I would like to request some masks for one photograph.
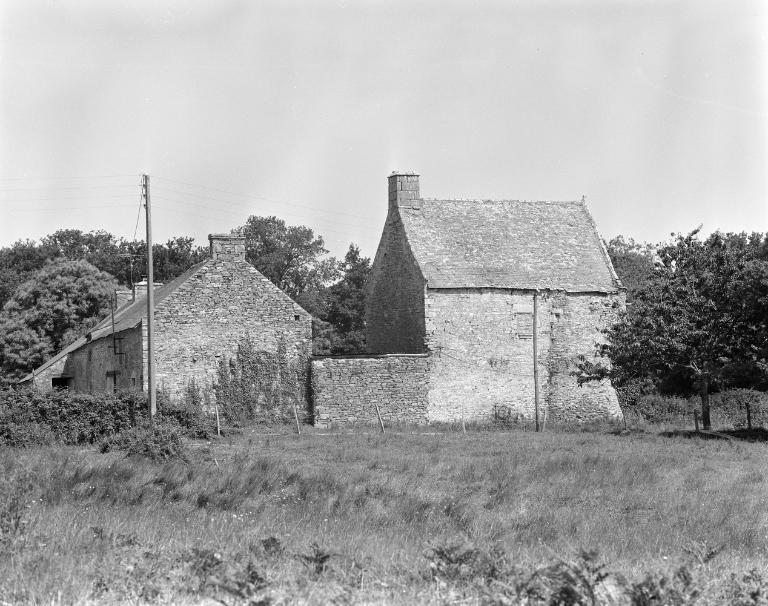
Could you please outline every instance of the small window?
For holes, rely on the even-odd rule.
[[[298,315],[294,315],[294,320],[298,321],[299,320],[301,319],[301,316],[297,314]]]
[[[516,313],[516,332],[519,337],[533,337],[533,313],[523,312],[521,313]]]

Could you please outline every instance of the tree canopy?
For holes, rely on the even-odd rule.
[[[656,247],[647,243],[639,243],[630,237],[625,239],[622,235],[618,235],[605,244],[614,268],[618,276],[627,290],[628,299],[631,300],[637,292],[643,288],[654,269],[654,259],[656,252]]]
[[[8,300],[19,285],[31,277],[32,273],[43,268],[47,262],[55,259],[86,260],[97,268],[114,276],[121,285],[129,287],[146,275],[146,243],[142,241],[128,241],[102,230],[86,232],[76,229],[62,229],[41,239],[39,244],[31,240],[19,241],[9,247],[0,248],[0,308]],[[207,256],[207,249],[194,244],[194,239],[189,237],[173,237],[163,244],[153,244],[155,281],[168,282],[196,263],[202,261]]]
[[[114,278],[84,260],[59,260],[49,263],[33,274],[31,278],[19,286],[0,312],[0,366],[7,377],[16,378],[30,371],[80,336],[97,323],[109,310],[116,284]]]
[[[318,317],[323,315],[322,291],[328,285],[339,278],[340,274],[337,260],[333,257],[324,257],[329,252],[325,249],[323,238],[315,235],[311,228],[304,226],[288,226],[285,221],[274,216],[266,217],[250,216],[242,229],[246,238],[246,259],[275,284],[295,300],[314,316]]]
[[[715,388],[765,385],[768,355],[768,240],[764,234],[715,233],[702,241],[696,231],[680,236],[658,249],[658,261],[644,284],[638,287],[622,319],[607,332],[608,341],[601,352],[610,359],[611,366],[582,365],[582,371],[594,378],[607,374],[619,385],[638,379],[651,378],[660,389],[701,396],[704,428],[710,427],[709,394]]]
[[[330,354],[354,353],[361,353],[365,351],[365,305],[366,295],[365,286],[371,270],[371,258],[363,257],[357,245],[351,244],[340,267],[343,274],[343,278],[331,286],[325,291],[326,313],[324,319],[334,327],[330,335]]]

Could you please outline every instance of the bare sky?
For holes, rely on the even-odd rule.
[[[654,242],[704,223],[704,231],[768,231],[768,9],[763,1],[675,1],[333,2],[3,0],[0,10],[0,245],[48,234],[59,228],[104,229],[121,236],[133,237],[139,204],[139,173],[151,174],[155,241],[188,234],[207,244],[207,234],[241,225],[250,214],[276,214],[291,223],[313,226],[337,256],[354,240],[368,256],[374,253],[386,211],[386,176],[393,170],[419,171],[424,197],[573,200],[585,195],[604,238],[619,234]]]

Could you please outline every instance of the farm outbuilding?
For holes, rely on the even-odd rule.
[[[245,238],[239,233],[209,235],[211,257],[192,267],[178,278],[155,289],[154,358],[158,387],[171,396],[177,396],[194,380],[198,386],[211,385],[221,362],[234,358],[244,339],[257,351],[276,353],[279,348],[306,383],[308,361],[311,351],[311,316],[252,266],[245,258]],[[40,389],[63,388],[90,393],[118,390],[147,390],[147,305],[145,296],[138,296],[106,319],[22,380]]]
[[[542,416],[562,421],[583,421],[620,415],[616,393],[608,381],[579,387],[572,373],[577,356],[594,357],[603,334],[625,306],[625,291],[616,274],[584,201],[552,202],[507,200],[433,200],[420,197],[419,174],[395,173],[389,177],[389,211],[372,268],[367,300],[366,319],[368,356],[351,358],[315,358],[312,372],[315,414],[320,425],[376,420],[379,412],[390,421],[424,422],[534,417],[534,330],[538,347],[537,362]]]

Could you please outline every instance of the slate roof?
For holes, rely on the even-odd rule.
[[[492,201],[423,199],[414,201],[413,208],[401,206],[399,211],[411,249],[430,288],[457,288],[474,287],[563,290],[570,292],[616,292],[622,286],[612,267],[585,202]]]
[[[112,318],[110,313],[84,336],[77,339],[39,367],[18,382],[23,383],[33,379],[33,376],[39,374],[69,354],[77,350],[87,343],[113,334]],[[146,296],[141,296],[134,301],[122,307],[115,312],[114,325],[114,333],[137,327],[146,315]],[[206,260],[191,267],[182,274],[170,282],[154,290],[154,301],[156,306],[164,299],[174,292],[201,268],[206,262]]]

